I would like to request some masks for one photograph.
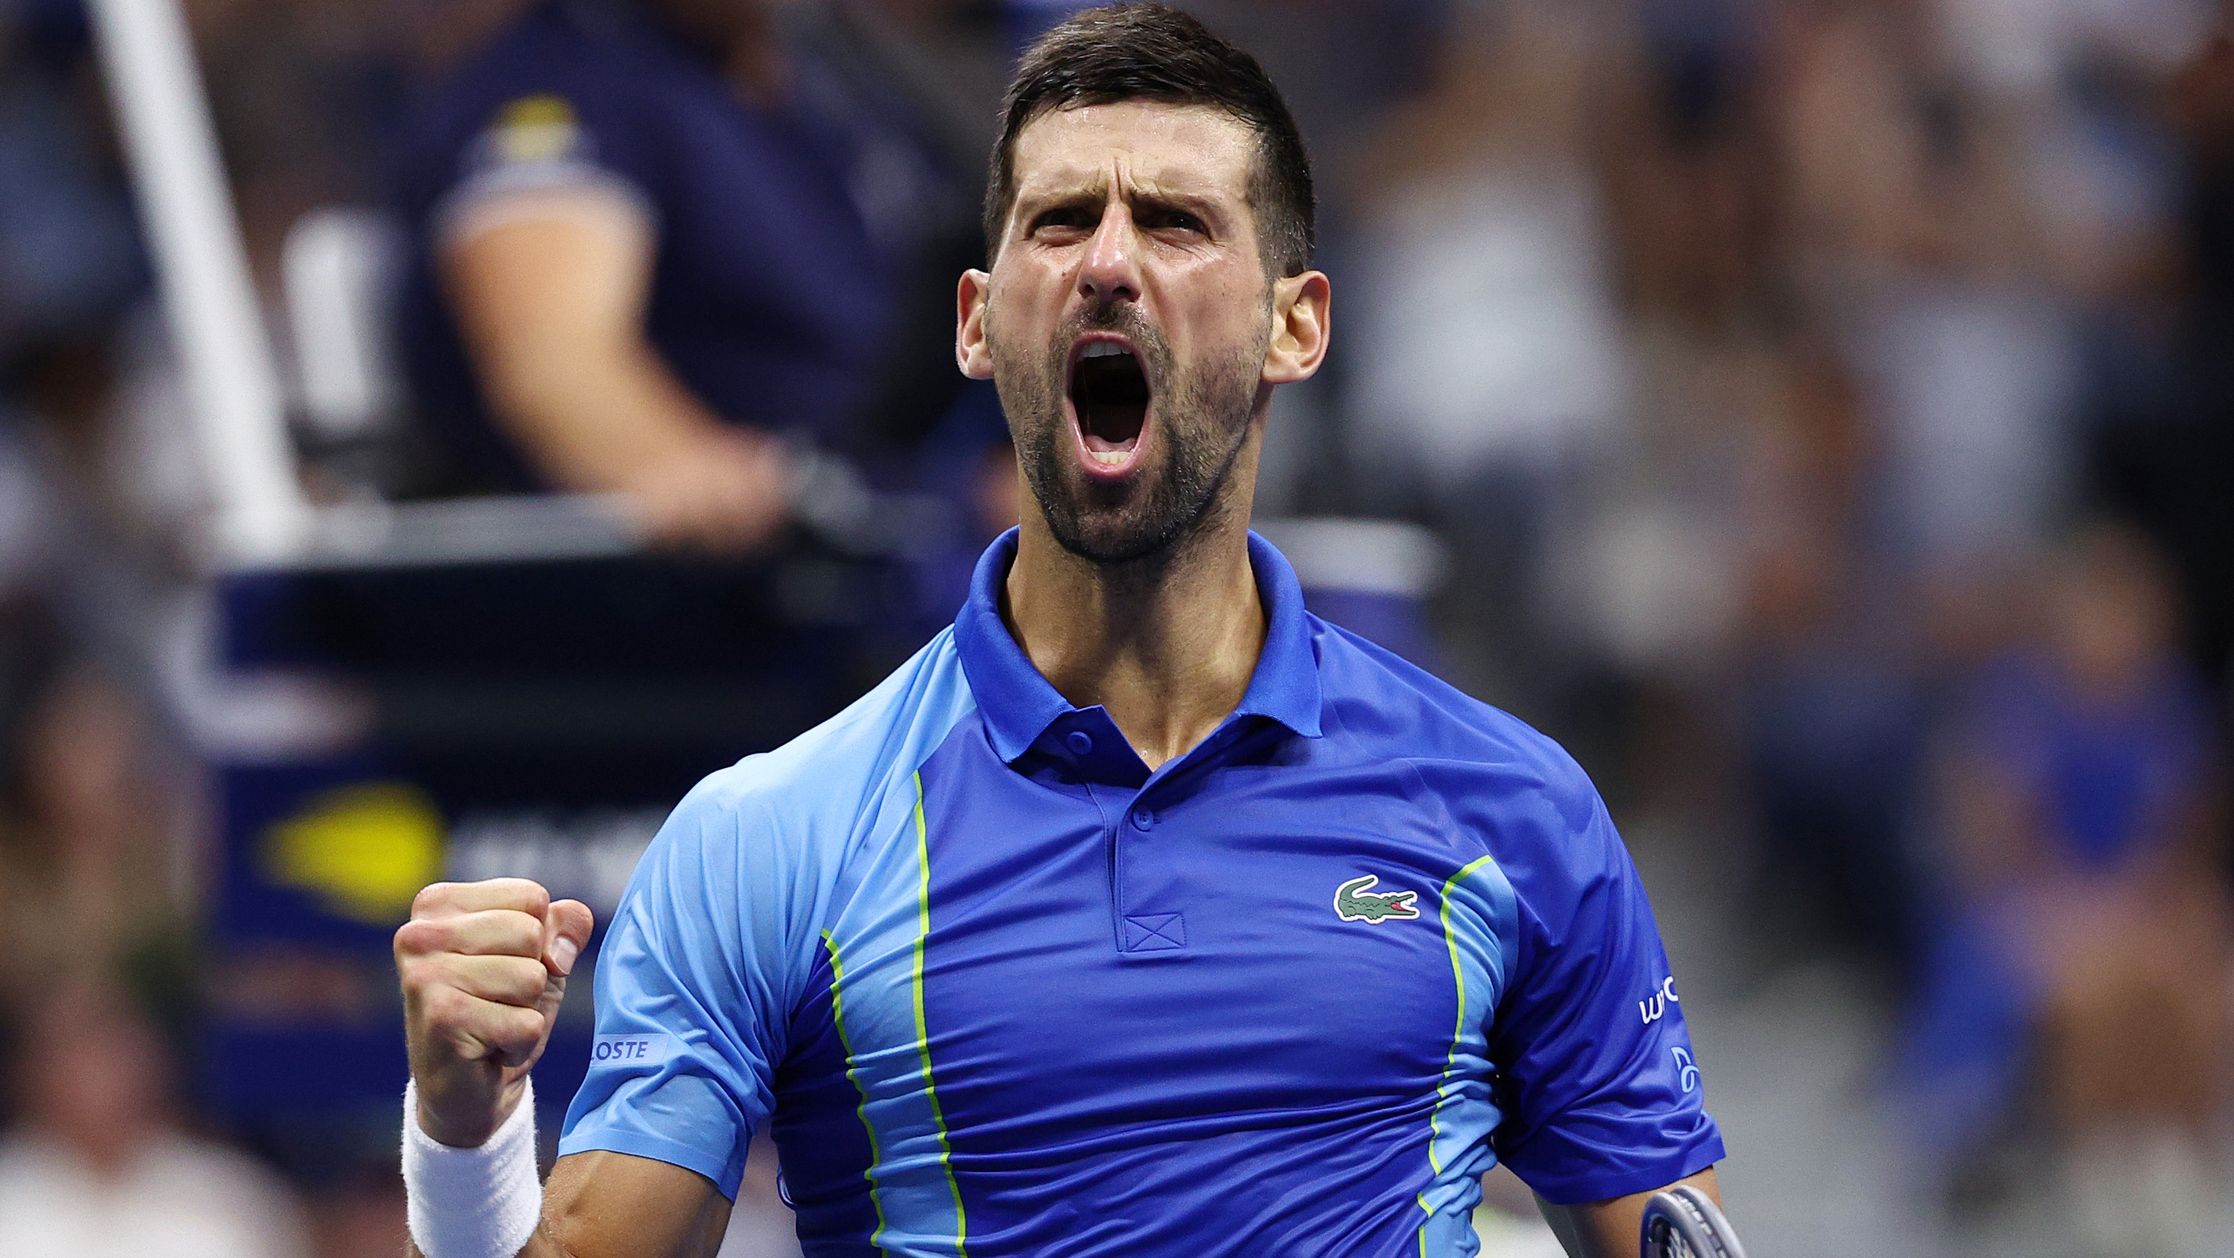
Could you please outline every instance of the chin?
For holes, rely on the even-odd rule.
[[[1120,566],[1150,558],[1169,549],[1173,540],[1165,531],[1126,521],[1065,519],[1050,513],[1048,522],[1051,534],[1063,549],[1076,556],[1104,566]]]
[[[1043,502],[1041,511],[1056,542],[1069,553],[1105,567],[1134,565],[1169,559],[1183,553],[1190,541],[1202,533],[1215,513],[1210,502],[1191,512],[1171,510],[1170,504],[1155,504],[1152,496],[1113,508],[1078,507],[1077,500],[1051,508]],[[1087,499],[1097,496],[1090,491],[1078,496]]]

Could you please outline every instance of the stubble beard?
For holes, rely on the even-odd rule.
[[[1055,336],[1042,355],[1008,355],[988,325],[997,391],[1010,424],[1021,469],[1054,539],[1068,552],[1104,568],[1160,568],[1178,558],[1233,510],[1226,487],[1252,428],[1265,346],[1209,361],[1190,373],[1176,371],[1169,346],[1156,330],[1124,307],[1097,307]],[[1063,408],[1069,351],[1079,332],[1117,330],[1132,339],[1150,384],[1157,447],[1153,465],[1140,468],[1134,483],[1112,486],[1092,482],[1077,465],[1076,440]]]

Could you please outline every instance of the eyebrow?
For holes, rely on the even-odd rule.
[[[1105,178],[1098,178],[1090,184],[1019,193],[1015,205],[1015,216],[1020,226],[1029,226],[1030,220],[1049,210],[1104,203],[1108,195],[1108,184]],[[1223,201],[1213,196],[1137,185],[1124,199],[1136,207],[1189,212],[1207,223],[1223,223],[1227,216]]]

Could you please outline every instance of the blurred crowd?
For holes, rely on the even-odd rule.
[[[2227,733],[2234,691],[2234,8],[2205,0],[1211,0],[1186,6],[1260,56],[1290,98],[1316,159],[1339,331],[1324,376],[1278,404],[1259,512],[1404,518],[1433,528],[1452,558],[1430,607],[1441,671],[1576,748],[1640,847],[1711,873],[1737,910],[1717,925],[1757,974],[1824,962],[1853,977],[1886,1032],[1880,1090],[1930,1208],[1958,1217],[2055,1196],[2087,1254],[2197,1254],[2234,1186],[2234,960]],[[400,1245],[400,1198],[378,1168],[314,1173],[247,1157],[193,1090],[199,940],[215,860],[197,734],[194,608],[209,499],[85,15],[74,0],[0,0],[0,1046],[0,1253],[388,1254]],[[609,0],[604,9],[713,33],[718,73],[774,127],[843,120],[852,165],[797,163],[797,187],[859,221],[783,201],[727,224],[742,233],[793,231],[792,209],[861,255],[842,284],[786,283],[779,306],[734,310],[695,289],[631,350],[665,366],[677,459],[581,450],[568,404],[488,374],[551,350],[488,331],[520,320],[455,308],[451,349],[522,486],[635,494],[664,543],[751,555],[816,484],[787,463],[840,453],[873,481],[955,498],[984,534],[1013,512],[991,398],[947,378],[953,272],[983,255],[973,216],[1008,54],[1066,5],[985,0]],[[474,205],[412,183],[413,146],[473,60],[545,9],[519,0],[186,0],[253,273],[283,351],[287,241],[308,212],[350,206],[387,216],[435,306],[483,283],[501,315],[512,216],[489,214],[490,170],[467,170]],[[419,360],[390,416],[344,432],[305,422],[297,433],[313,497],[424,495],[484,484],[437,421]],[[453,136],[437,175],[487,133],[524,164],[614,162],[636,181],[551,249],[612,249],[649,284],[674,284],[675,213],[628,219],[663,170],[560,134],[531,110]],[[827,366],[783,416],[741,413],[679,347],[708,308]],[[799,258],[744,252],[746,289]],[[223,1192],[256,1207],[205,1218],[189,1206]],[[712,465],[767,487],[749,502]],[[559,192],[510,177],[517,204]]]

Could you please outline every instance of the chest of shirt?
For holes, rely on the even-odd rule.
[[[1022,1145],[1088,1130],[1206,1121],[1261,1121],[1346,1111],[1401,1112],[1430,1103],[1460,1049],[1460,983],[1473,1012],[1492,1007],[1498,977],[1480,962],[1489,925],[1464,896],[1445,901],[1445,884],[1470,861],[1467,846],[1401,763],[1381,763],[1302,775],[1295,766],[1245,765],[1133,787],[1014,770],[985,755],[926,765],[914,831],[882,849],[896,862],[916,861],[915,898],[861,894],[843,906],[830,936],[841,956],[845,1034],[857,1060],[923,1054],[952,1115],[998,1115]]]

